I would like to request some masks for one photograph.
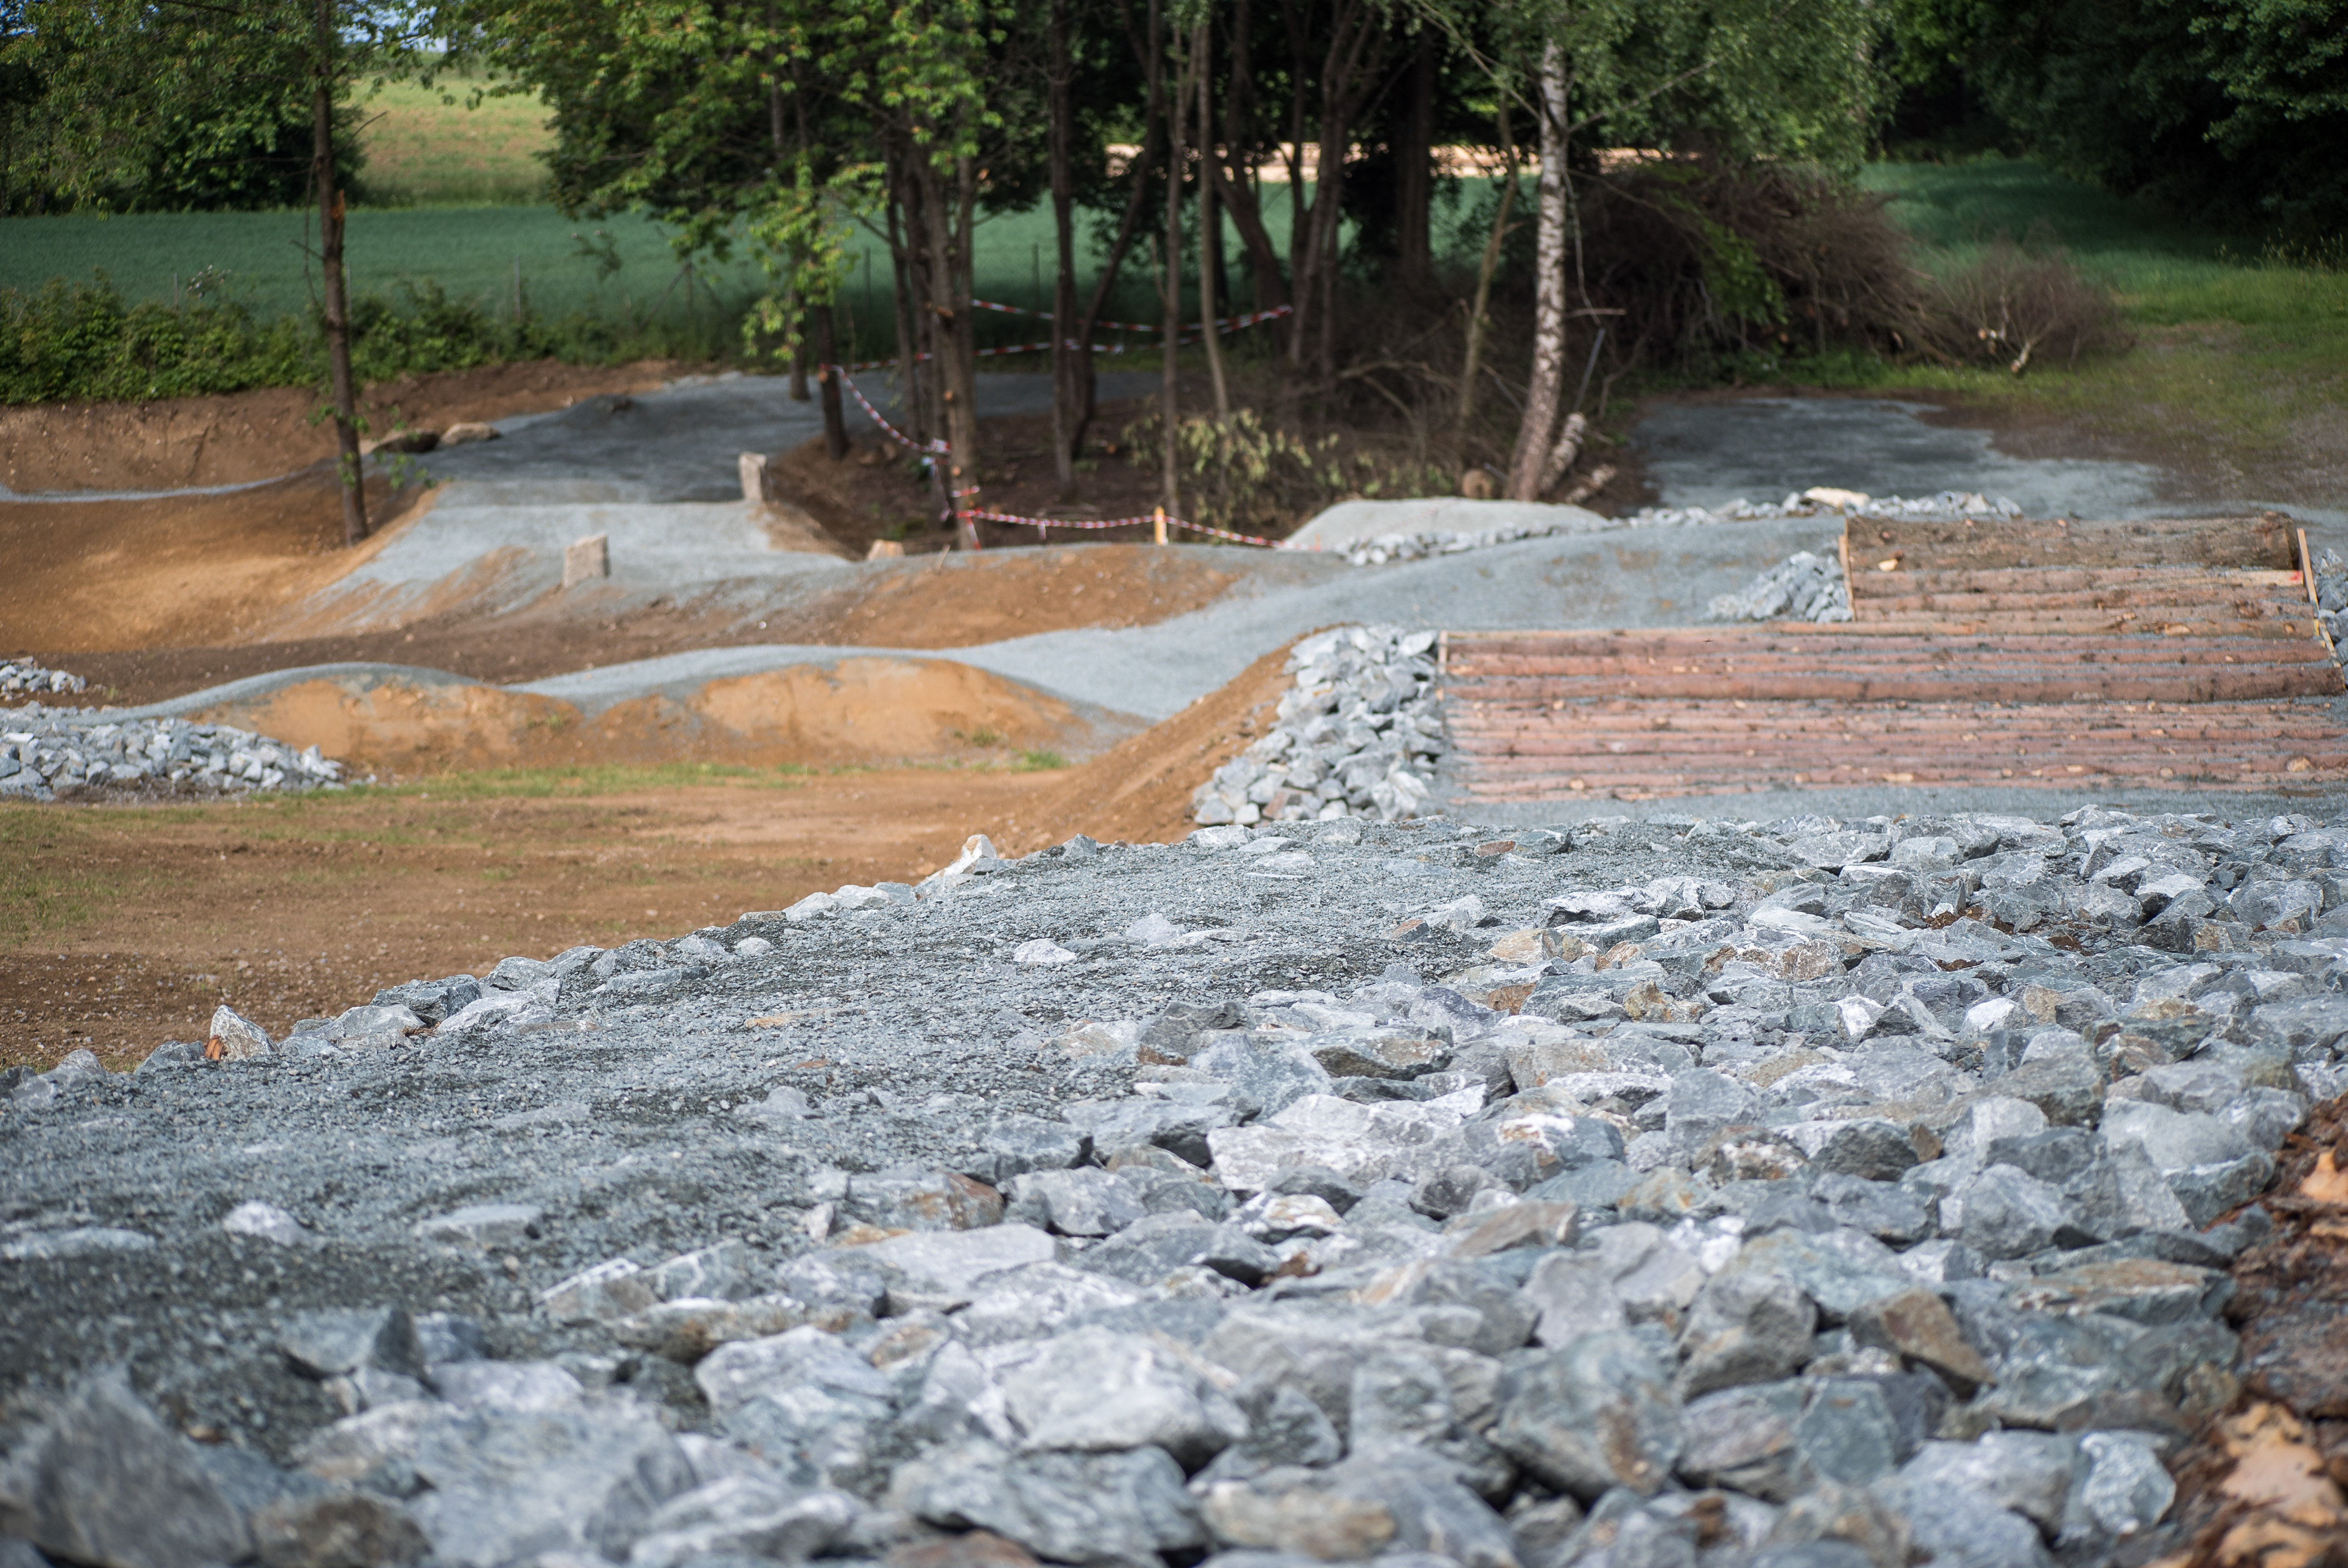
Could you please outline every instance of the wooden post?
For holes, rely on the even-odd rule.
[[[1164,507],[1155,507],[1153,516],[1155,545],[1165,546],[1168,542],[1167,515]]]

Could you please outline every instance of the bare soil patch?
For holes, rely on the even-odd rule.
[[[731,777],[675,768],[640,785],[608,787],[596,769],[438,779],[417,786],[202,804],[0,805],[0,1065],[51,1066],[71,1049],[89,1048],[111,1067],[130,1066],[166,1039],[199,1039],[213,1007],[225,1000],[281,1034],[302,1017],[328,1016],[407,979],[489,968],[500,958],[683,931],[850,883],[917,879],[951,859],[969,832],[988,832],[1005,854],[1019,855],[1084,831],[1103,841],[1171,842],[1188,834],[1190,789],[1261,733],[1285,682],[1277,651],[1187,710],[1082,767],[1027,774],[991,768],[903,768],[815,774],[765,769]]]
[[[1089,430],[1073,500],[1059,497],[1050,415],[1000,416],[983,420],[983,503],[987,509],[1024,517],[1064,518],[1073,524],[1149,515],[1158,497],[1158,467],[1135,462],[1122,431],[1148,411],[1140,401],[1103,404]],[[931,485],[908,449],[878,436],[862,439],[850,456],[835,463],[819,438],[776,456],[770,470],[783,493],[861,555],[877,540],[899,541],[909,554],[947,550],[953,534],[937,525]],[[1034,528],[983,521],[978,527],[983,547],[1046,543]],[[1147,522],[1119,529],[1082,529],[1085,543],[1148,541],[1153,532]]]
[[[20,494],[77,490],[153,490],[239,484],[283,476],[334,456],[336,440],[332,424],[311,422],[323,399],[315,389],[296,387],[136,403],[45,405],[0,408],[0,485]],[[647,391],[698,367],[674,361],[644,361],[619,366],[576,365],[548,360],[406,376],[366,388],[361,409],[377,435],[401,424],[422,429],[561,409],[582,398],[614,392]]]
[[[340,497],[329,473],[315,469],[242,491],[217,495],[122,500],[22,501],[0,504],[0,562],[5,562],[11,591],[0,597],[0,646],[68,655],[94,650],[229,644],[259,640],[282,607],[336,576],[355,559],[341,552]],[[397,516],[388,484],[374,479],[368,485],[369,511],[388,525]]]
[[[852,581],[773,610],[664,601],[605,618],[571,614],[560,599],[489,620],[461,614],[422,619],[398,630],[323,638],[262,641],[269,614],[341,568],[331,537],[340,517],[331,487],[304,477],[250,495],[265,497],[248,517],[267,532],[246,540],[224,509],[180,503],[63,503],[0,507],[0,559],[24,559],[37,592],[0,598],[0,652],[29,651],[43,663],[81,674],[103,701],[124,706],[156,702],[270,671],[337,662],[387,662],[443,671],[500,685],[708,647],[789,642],[942,650],[1054,630],[1151,624],[1210,604],[1234,582],[1236,563],[1221,551],[1133,546],[1020,548],[874,563]],[[249,586],[242,600],[205,599],[202,587],[208,553],[223,575],[239,574]],[[205,630],[252,633],[253,641],[195,642]],[[133,548],[150,517],[152,545]],[[77,538],[70,525],[85,518],[94,526]]]

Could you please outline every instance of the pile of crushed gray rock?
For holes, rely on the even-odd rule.
[[[1396,1568],[1883,1568],[2135,1564],[2178,1549],[2168,1460],[2239,1389],[2228,1265],[2260,1238],[2277,1144],[2348,1077],[2348,821],[2148,816],[2095,808],[2064,817],[1601,821],[1496,835],[1440,822],[1226,825],[1171,847],[1069,844],[902,898],[863,899],[396,989],[325,1025],[334,1053],[168,1049],[130,1078],[76,1068],[0,1079],[0,1529],[71,1562],[708,1565],[774,1561],[1257,1568],[1364,1560]]]
[[[1779,503],[1753,503],[1740,499],[1717,508],[1649,507],[1608,521],[1605,527],[1624,528],[1696,527],[1720,523],[1841,514],[1902,519],[2021,517],[2023,508],[2010,499],[1948,490],[1928,497],[1871,497],[1862,493],[1819,487],[1790,494]],[[1553,521],[1517,523],[1482,531],[1427,530],[1402,532],[1354,541],[1340,552],[1354,565],[1378,565],[1459,553],[1533,538],[1591,531],[1585,514],[1561,507]]]
[[[1193,820],[1207,825],[1372,816],[1386,821],[1415,815],[1430,792],[1434,763],[1446,750],[1435,690],[1434,632],[1374,626],[1342,628],[1304,640],[1292,650],[1284,668],[1293,675],[1292,689],[1282,697],[1272,727],[1193,793]]]
[[[343,778],[343,764],[323,757],[315,745],[305,748],[232,727],[170,718],[127,720],[109,718],[104,710],[45,707],[36,703],[9,712],[0,723],[0,796],[46,801],[90,788],[174,788],[219,793],[335,787]]]
[[[1756,621],[1787,619],[1823,623],[1849,621],[1852,616],[1848,582],[1839,560],[1802,550],[1759,575],[1741,591],[1714,597],[1705,613],[1707,620]]]
[[[88,688],[83,678],[60,670],[46,668],[29,659],[0,660],[0,699],[12,699],[25,696],[81,692]]]

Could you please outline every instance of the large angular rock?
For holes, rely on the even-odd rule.
[[[1088,1327],[1064,1334],[1047,1342],[1044,1353],[1006,1378],[1004,1386],[1010,1413],[1025,1434],[1025,1450],[1113,1451],[1151,1446],[1164,1450],[1192,1470],[1247,1434],[1246,1419],[1237,1405],[1210,1380],[1200,1365],[1177,1355],[1167,1346],[1103,1327]]]
[[[280,1350],[298,1369],[315,1378],[328,1378],[368,1368],[419,1379],[426,1376],[426,1360],[414,1321],[405,1308],[395,1305],[369,1309],[305,1313],[294,1317],[279,1336]]]
[[[852,1176],[840,1209],[849,1217],[883,1228],[922,1231],[972,1230],[997,1225],[1004,1217],[1004,1198],[994,1188],[956,1173],[936,1171],[915,1174]]]
[[[921,1460],[901,1471],[894,1488],[911,1512],[938,1526],[990,1530],[1046,1560],[1108,1568],[1159,1568],[1161,1553],[1201,1547],[1208,1542],[1196,1501],[1184,1489],[1182,1471],[1169,1455],[1151,1447],[1103,1454],[1045,1452],[1012,1455],[976,1441]]]
[[[1091,1139],[1086,1133],[1066,1123],[1022,1113],[1004,1113],[989,1122],[981,1135],[981,1149],[965,1163],[962,1173],[1000,1188],[1014,1177],[1033,1172],[1061,1170],[1080,1164],[1091,1151]]]
[[[1817,1314],[1814,1306],[1790,1280],[1757,1272],[1715,1276],[1698,1294],[1683,1331],[1681,1348],[1684,1361],[1677,1385],[1683,1399],[1737,1385],[1775,1381],[1790,1376],[1810,1355]]]
[[[1953,1315],[1941,1298],[1929,1290],[1919,1288],[1901,1292],[1863,1304],[1850,1313],[1847,1323],[1854,1342],[1879,1348],[1925,1366],[1942,1376],[1962,1395],[1970,1396],[1978,1386],[1993,1380],[1993,1373],[1976,1349],[1966,1341]]]
[[[88,1377],[70,1391],[11,1453],[0,1496],[0,1531],[26,1538],[57,1559],[115,1568],[184,1568],[191,1563],[240,1562],[254,1549],[247,1517],[191,1442],[166,1429],[118,1372]]]
[[[715,1558],[802,1561],[824,1553],[854,1524],[863,1510],[851,1496],[829,1489],[798,1490],[746,1475],[719,1480],[668,1500],[644,1522],[644,1532],[635,1542],[627,1559],[631,1568],[677,1568]]]
[[[1988,1432],[1970,1442],[1928,1441],[1900,1469],[1901,1479],[1919,1490],[1971,1492],[1986,1499],[1992,1505],[2024,1515],[2050,1534],[2059,1528],[2073,1485],[2077,1440],[2069,1435],[2015,1430]]]
[[[1144,1217],[1145,1210],[1131,1184],[1116,1174],[1095,1167],[1037,1172],[1015,1177],[1010,1184],[1005,1217],[1041,1227],[1060,1235],[1102,1237],[1117,1234]]]
[[[1725,1487],[1780,1503],[1802,1490],[1811,1480],[1801,1460],[1795,1430],[1806,1404],[1807,1389],[1797,1381],[1735,1387],[1689,1400],[1683,1416],[1684,1442],[1677,1462],[1678,1474],[1694,1486]]]
[[[1616,1485],[1651,1495],[1668,1481],[1684,1440],[1680,1410],[1669,1389],[1667,1378],[1641,1340],[1621,1331],[1586,1335],[1555,1350],[1520,1352],[1506,1362],[1498,1391],[1499,1419],[1489,1436],[1498,1446],[1551,1486],[1590,1501]]]
[[[2195,1225],[2208,1225],[2230,1208],[2257,1196],[2273,1178],[2273,1157],[2250,1143],[2239,1130],[2219,1118],[2204,1113],[2183,1113],[2141,1101],[2120,1101],[2107,1108],[2100,1133],[2115,1152],[2134,1147],[2159,1172]]]
[[[253,1512],[252,1522],[257,1553],[264,1568],[335,1568],[350,1563],[365,1568],[383,1568],[417,1563],[430,1553],[430,1542],[399,1502],[372,1492],[360,1492],[289,1497]]]
[[[525,1412],[476,1412],[424,1430],[415,1450],[414,1472],[427,1489],[409,1504],[411,1513],[432,1543],[438,1560],[455,1568],[489,1568],[551,1552],[592,1552],[622,1558],[660,1505],[695,1485],[694,1470],[675,1440],[649,1412],[620,1410],[543,1410]]]
[[[808,1325],[768,1338],[738,1342],[720,1348],[698,1364],[694,1376],[714,1412],[722,1415],[769,1391],[808,1387],[885,1400],[892,1389],[888,1378],[836,1337]]]
[[[1049,1235],[1028,1225],[1004,1224],[972,1231],[916,1233],[859,1247],[850,1255],[856,1262],[887,1271],[916,1295],[956,1301],[966,1300],[976,1285],[989,1275],[1030,1264],[1053,1261],[1057,1256],[1058,1245]],[[805,1296],[794,1286],[793,1294]]]
[[[1997,1164],[1988,1167],[1942,1204],[1942,1225],[1948,1225],[1951,1204],[1962,1201],[1962,1220],[1958,1234],[1966,1246],[1985,1259],[2018,1258],[2044,1249],[2075,1226],[2076,1215],[2060,1190],[2012,1165]]]

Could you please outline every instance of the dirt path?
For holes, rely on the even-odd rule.
[[[136,403],[47,405],[0,408],[0,486],[22,495],[77,490],[153,490],[242,484],[282,476],[333,456],[335,438],[331,424],[311,422],[321,395],[312,388],[268,388],[230,395]],[[614,366],[578,365],[546,360],[402,377],[366,388],[361,408],[377,435],[399,426],[440,429],[450,424],[551,411],[601,393],[645,391],[699,367],[675,361],[645,361]]]

